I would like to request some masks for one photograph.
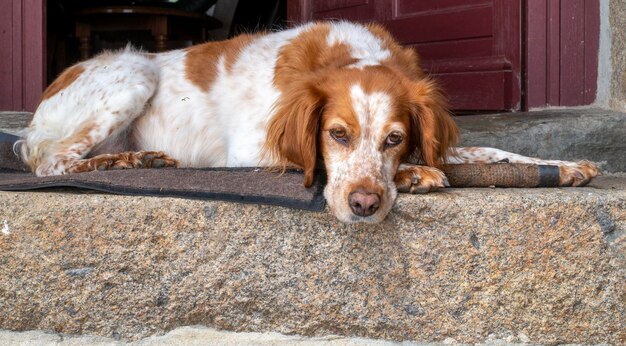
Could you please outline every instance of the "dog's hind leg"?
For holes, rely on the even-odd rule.
[[[67,169],[67,173],[76,173],[97,170],[107,170],[133,168],[151,168],[174,167],[178,167],[178,162],[164,153],[156,151],[139,151],[137,152],[126,152],[111,154],[102,154],[90,158],[77,160],[72,163]]]
[[[144,112],[159,83],[159,68],[156,63],[142,53],[127,49],[118,53],[106,53],[74,66],[66,71],[47,89],[30,125],[21,148],[22,156],[38,176],[55,175],[73,172],[83,171],[90,167],[97,170],[98,166],[86,162],[93,159],[84,159],[94,148],[106,141],[110,141],[126,131],[132,122]],[[153,158],[163,153],[150,153],[149,157]],[[137,157],[126,156],[133,162],[137,162]],[[118,167],[125,167],[120,157]],[[115,163],[104,165],[108,168],[115,167]],[[110,158],[99,163],[110,162]]]

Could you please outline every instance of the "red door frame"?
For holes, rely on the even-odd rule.
[[[0,8],[5,8],[0,13],[0,111],[34,111],[38,103],[46,84],[45,78],[46,74],[46,5],[46,0],[0,0]]]

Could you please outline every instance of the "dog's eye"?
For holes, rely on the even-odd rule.
[[[402,134],[396,132],[392,132],[392,133],[388,135],[385,142],[385,146],[387,147],[391,147],[399,145],[402,142],[403,138]]]
[[[347,145],[348,143],[348,136],[346,130],[341,128],[334,128],[329,131],[332,138],[338,142],[342,144]]]

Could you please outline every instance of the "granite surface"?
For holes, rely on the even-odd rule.
[[[381,339],[441,342],[447,339],[471,343],[513,335],[525,335],[531,343],[626,344],[626,264],[626,177],[599,178],[592,187],[561,189],[450,189],[426,195],[401,195],[386,221],[377,225],[343,225],[327,212],[304,212],[285,208],[169,198],[129,197],[78,192],[74,190],[25,193],[0,192],[0,330],[45,330],[71,334],[89,334],[132,341],[187,325],[202,325],[233,331],[275,332],[313,336],[336,335]]]
[[[70,335],[50,332],[34,331],[19,332],[0,330],[0,339],[4,344],[24,346],[39,346],[43,345],[70,346],[177,346],[283,346],[420,346],[469,345],[456,342],[456,340],[449,338],[439,343],[426,343],[407,341],[399,342],[393,341],[339,336],[335,335],[319,337],[310,337],[295,335],[288,335],[272,332],[259,333],[255,332],[230,332],[199,326],[186,326],[177,328],[163,335],[153,336],[131,342],[126,342],[105,337],[86,335]],[[527,336],[521,334],[516,336],[512,335],[502,339],[490,337],[483,343],[475,344],[475,346],[530,346]]]

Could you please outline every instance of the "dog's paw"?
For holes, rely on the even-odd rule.
[[[401,164],[394,178],[398,192],[417,194],[427,193],[450,185],[444,173],[438,169],[432,167],[415,165]]]
[[[601,174],[599,169],[594,163],[587,161],[580,161],[576,163],[569,165],[563,165],[559,166],[560,172],[560,179],[559,186],[575,186],[577,187],[584,186],[588,183],[595,177]]]
[[[174,167],[178,167],[179,165],[178,161],[166,154],[160,151],[156,152],[152,151],[141,151],[136,153],[138,157],[142,163],[142,167],[147,168],[155,168]]]

